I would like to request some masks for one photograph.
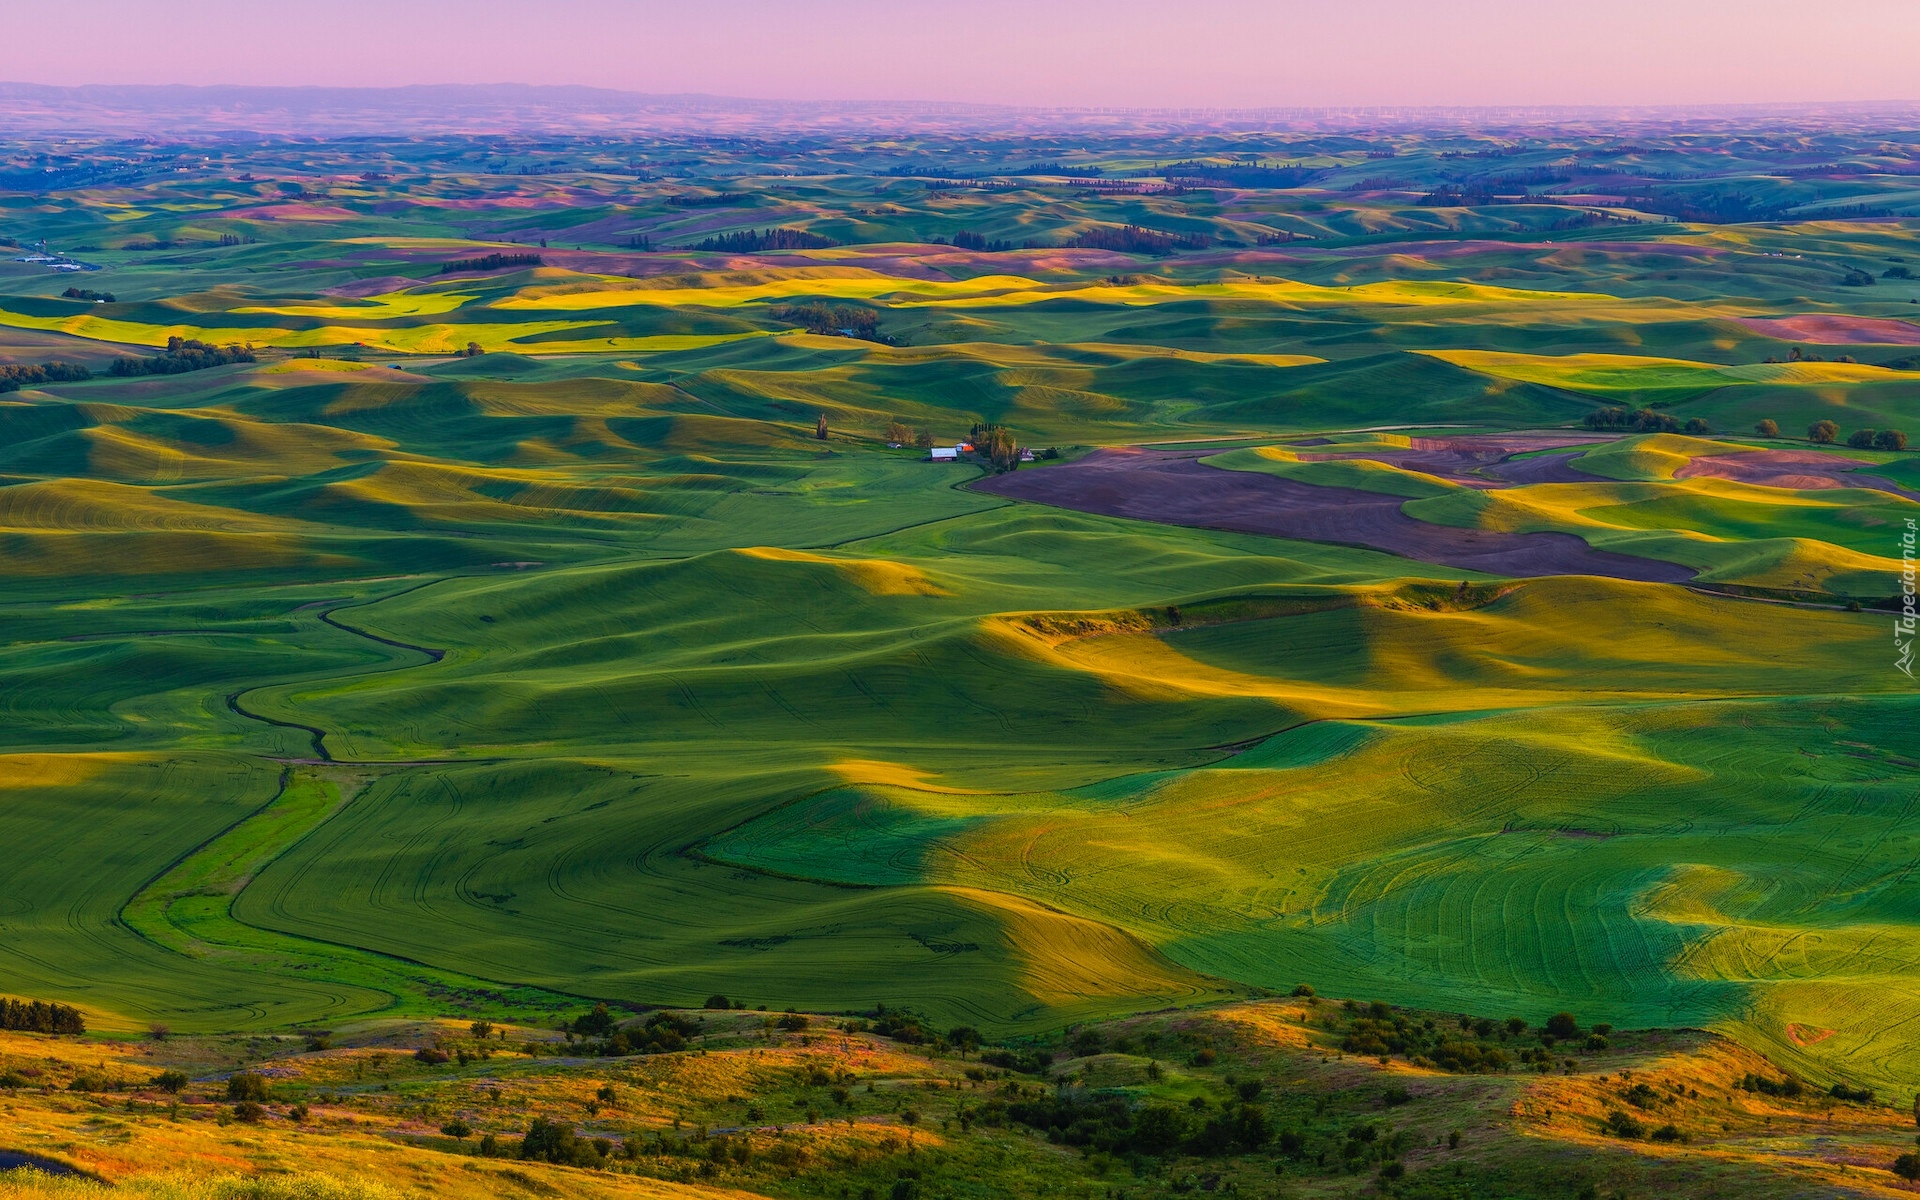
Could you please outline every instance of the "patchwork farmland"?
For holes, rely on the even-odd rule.
[[[1920,280],[1920,217],[1887,149],[1906,134],[1868,126],[1825,134],[1831,179],[1736,128],[1620,139],[1596,130],[1368,135],[1102,132],[1071,153],[1037,141],[823,134],[790,148],[559,139],[492,154],[460,135],[229,144],[200,165],[102,138],[78,148],[100,181],[0,190],[0,670],[0,995],[83,1020],[85,1038],[21,1021],[0,1035],[0,1152],[92,1175],[134,1195],[813,1196],[1162,1196],[1199,1189],[1296,1196],[1899,1195],[1920,1078],[1920,923],[1913,904],[1919,705],[1896,624],[1920,501]],[[1453,203],[1472,154],[1543,167],[1572,143],[1628,197],[1602,206],[1579,177],[1500,204]],[[1764,220],[1703,220],[1707,178],[1765,201]],[[0,1176],[0,1196],[68,1195],[100,1186],[40,1173]],[[1244,176],[1245,156],[1300,169]]]

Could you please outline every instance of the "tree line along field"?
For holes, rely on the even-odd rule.
[[[1067,148],[1041,139],[808,140],[786,157],[749,142],[214,144],[192,165],[165,146],[7,146],[0,233],[14,242],[0,275],[0,823],[0,994],[77,1005],[95,1031],[237,1037],[492,1020],[543,1030],[604,1000],[632,1019],[714,995],[819,1015],[891,1007],[1016,1048],[1041,1045],[1166,1009],[1203,1015],[1306,985],[1402,1010],[1712,1031],[1768,1071],[1898,1098],[1920,1086],[1904,1026],[1920,1009],[1911,900],[1914,687],[1896,665],[1902,538],[1920,512],[1920,473],[1883,432],[1920,432],[1920,291],[1900,139],[1880,129],[1692,137],[1569,130],[1505,135],[1104,135]],[[949,445],[994,427],[1043,456],[1011,473],[931,462],[899,430]],[[1600,1093],[1548,1105],[1552,1139],[1614,1147]],[[1100,1178],[1085,1164],[1002,1181],[1014,1192]],[[1788,1170],[1743,1142],[1757,1179]]]

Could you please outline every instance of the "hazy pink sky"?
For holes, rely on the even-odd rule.
[[[10,0],[0,49],[0,80],[21,82],[383,85],[450,82],[571,83],[639,91],[807,99],[951,100],[1046,105],[1652,104],[1920,98],[1920,0],[1156,0],[145,0]]]

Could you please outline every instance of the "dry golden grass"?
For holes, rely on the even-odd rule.
[[[827,1031],[774,1035],[764,1047],[582,1063],[497,1054],[491,1076],[442,1079],[421,1104],[416,1067],[403,1052],[405,1045],[466,1032],[454,1022],[388,1022],[376,1031],[382,1044],[276,1058],[256,1066],[277,1088],[293,1082],[319,1088],[386,1079],[409,1082],[409,1090],[362,1092],[353,1104],[314,1101],[302,1120],[280,1103],[257,1125],[228,1119],[219,1075],[189,1085],[177,1099],[149,1085],[167,1056],[205,1052],[198,1043],[114,1042],[0,1033],[0,1069],[26,1075],[28,1086],[0,1094],[0,1147],[56,1161],[115,1186],[112,1193],[168,1200],[370,1200],[426,1194],[464,1198],[541,1195],[672,1200],[752,1196],[749,1192],[527,1162],[484,1159],[432,1149],[440,1122],[457,1115],[481,1124],[523,1125],[528,1113],[635,1130],[679,1128],[682,1117],[749,1096],[792,1088],[813,1076],[874,1083],[889,1090],[947,1084],[942,1071],[874,1036]],[[850,1161],[945,1144],[939,1133],[910,1127],[888,1113],[756,1127],[755,1135],[779,1137],[823,1158]],[[0,1200],[109,1195],[99,1184],[22,1172],[0,1177]],[[67,1084],[90,1075],[113,1091],[73,1091]],[[734,1023],[756,1029],[764,1014],[740,1014]]]
[[[1761,1167],[1830,1194],[1912,1196],[1913,1190],[1887,1169],[1897,1155],[1913,1149],[1913,1116],[1901,1108],[1839,1101],[1812,1091],[1797,1099],[1774,1098],[1736,1086],[1749,1073],[1778,1080],[1782,1071],[1762,1056],[1733,1042],[1703,1033],[1681,1031],[1658,1036],[1648,1052],[1629,1056],[1616,1070],[1598,1074],[1545,1076],[1525,1089],[1512,1108],[1518,1130],[1527,1135],[1587,1147],[1612,1146],[1666,1159]],[[1685,1141],[1623,1140],[1603,1132],[1607,1114],[1618,1111],[1632,1115],[1650,1131],[1671,1123]],[[1654,1094],[1636,1106],[1627,1095],[1638,1084]]]

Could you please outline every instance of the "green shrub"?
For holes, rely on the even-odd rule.
[[[1645,1127],[1640,1121],[1622,1110],[1611,1110],[1604,1121],[1604,1131],[1613,1136],[1625,1139],[1637,1139],[1645,1136]]]

